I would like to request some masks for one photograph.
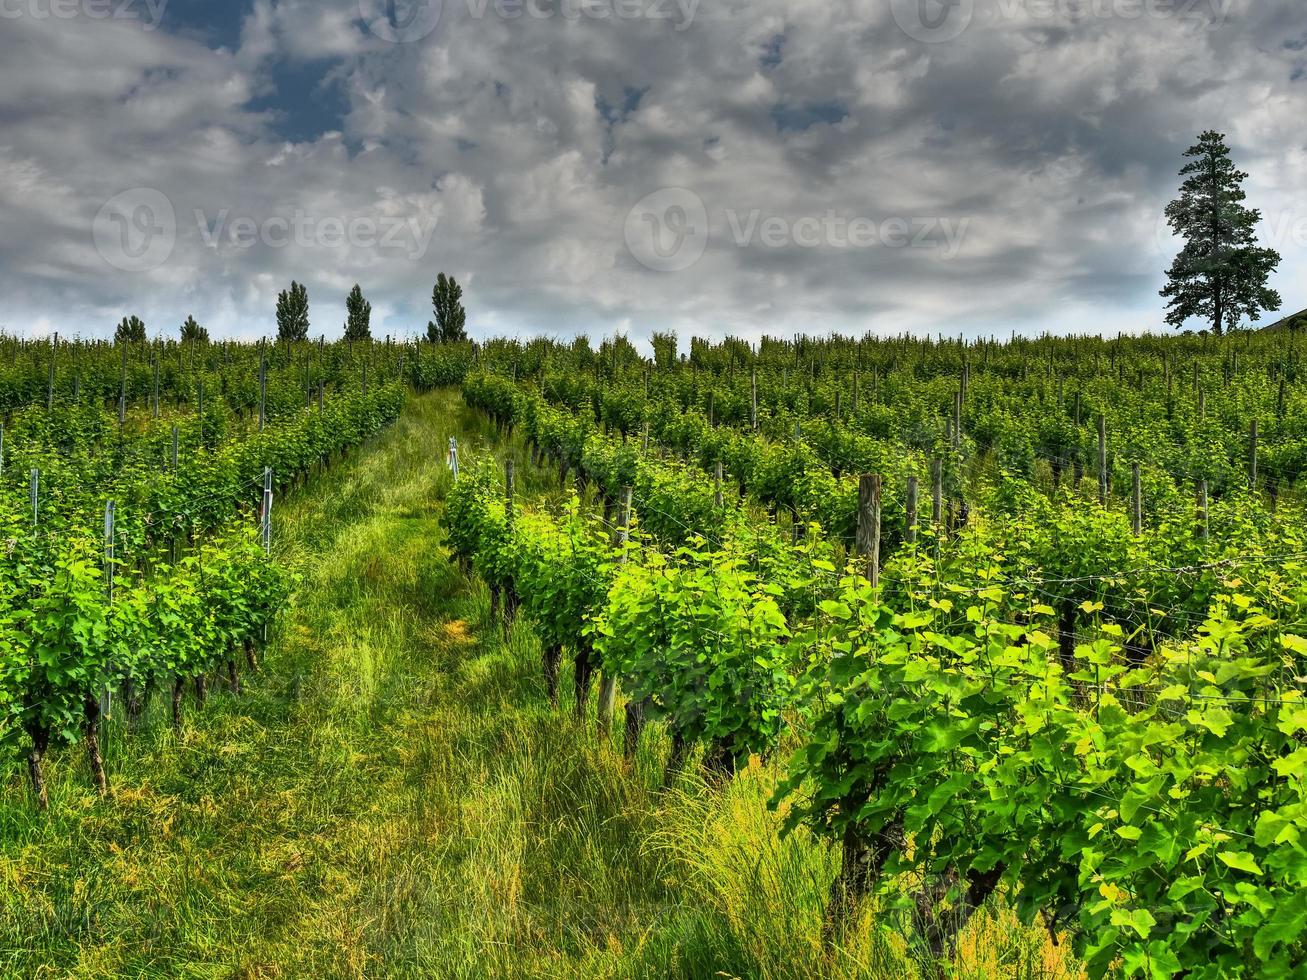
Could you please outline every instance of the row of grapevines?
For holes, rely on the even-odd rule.
[[[186,683],[193,679],[202,702],[208,673],[225,666],[230,684],[236,688],[238,652],[253,666],[255,646],[287,596],[288,578],[262,551],[249,518],[236,515],[258,498],[265,468],[272,469],[278,486],[288,486],[314,465],[374,433],[398,414],[404,389],[393,385],[337,394],[323,404],[211,449],[194,440],[167,471],[118,445],[112,465],[92,453],[52,456],[40,440],[14,447],[16,459],[47,466],[36,519],[18,485],[0,485],[0,535],[10,543],[0,558],[0,594],[10,612],[0,620],[0,739],[14,754],[25,754],[40,806],[47,804],[42,762],[50,746],[85,739],[97,788],[106,789],[98,736],[104,694],[110,692],[124,702],[130,720],[156,688],[171,683],[175,723]],[[106,498],[117,505],[112,559],[107,559],[101,523]],[[65,409],[54,408],[51,423]]]
[[[591,646],[641,710],[668,723],[677,755],[700,742],[717,772],[775,747],[788,720],[800,745],[776,799],[790,818],[841,844],[845,864],[833,891],[833,913],[875,891],[904,906],[928,950],[945,954],[976,905],[999,893],[1030,923],[1040,918],[1055,932],[1069,931],[1091,975],[1285,975],[1303,962],[1307,874],[1302,847],[1307,711],[1299,681],[1307,648],[1302,562],[1252,563],[1215,572],[1199,625],[1137,659],[1121,626],[1096,603],[1084,601],[1085,631],[1068,651],[1059,641],[1059,612],[1031,581],[1003,574],[1009,539],[971,526],[945,561],[927,549],[903,549],[888,565],[880,588],[817,557],[807,578],[772,579],[753,562],[749,545],[732,537],[663,551],[640,537],[619,551],[573,500],[558,516],[506,507],[491,469],[475,465],[451,494],[449,518],[457,549],[500,587],[517,588],[546,645]],[[784,594],[808,586],[823,596],[809,612],[787,611]]]

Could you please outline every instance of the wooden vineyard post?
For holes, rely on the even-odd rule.
[[[1101,506],[1106,506],[1109,489],[1109,481],[1107,467],[1106,429],[1105,416],[1100,414],[1098,420],[1098,460],[1099,482],[1099,501]]]
[[[1251,423],[1249,438],[1249,481],[1250,489],[1256,492],[1258,479],[1258,423],[1255,418]]]
[[[156,351],[153,361],[153,383],[152,410],[153,418],[157,420],[160,416],[161,407],[160,404],[160,369],[161,371],[160,359]]]
[[[127,344],[124,340],[122,347],[122,352],[120,378],[119,419],[119,426],[125,425],[127,388]]]
[[[266,359],[261,345],[260,350],[259,375],[259,403],[258,426],[260,433],[264,430],[266,422],[266,400],[267,382]]]
[[[266,555],[270,555],[271,547],[271,534],[272,520],[271,516],[273,499],[272,480],[272,472],[270,467],[264,468],[262,506],[260,513],[260,525],[261,541]],[[266,626],[265,628],[265,641],[266,639]]]
[[[459,469],[457,442],[456,438],[451,436],[449,440],[447,459],[447,464],[451,472],[454,483],[458,482]]]
[[[171,426],[171,470],[174,474],[178,471],[179,461],[179,427],[176,423]]]
[[[955,450],[960,448],[961,444],[961,428],[962,394],[961,389],[954,392],[953,401],[953,412],[952,443]]]
[[[859,479],[858,510],[856,549],[858,555],[866,559],[865,577],[874,590],[879,584],[881,504],[881,476],[877,474],[862,474]]]
[[[115,534],[116,504],[114,500],[108,500],[105,507],[104,524],[104,575],[106,586],[106,598],[109,606],[113,606],[115,586]],[[112,691],[107,685],[100,698],[100,712],[103,718],[110,718],[112,703]]]
[[[56,331],[52,337],[48,377],[47,410],[52,411],[54,407],[54,400],[56,360],[58,345],[58,335]]]
[[[918,499],[918,479],[915,474],[908,478],[907,487],[905,542],[913,545],[917,539]]]
[[[715,465],[714,479],[715,483],[714,504],[716,508],[720,509],[724,508],[724,497],[722,488],[723,480],[723,465],[719,460]]]
[[[1132,464],[1132,527],[1134,536],[1139,537],[1142,532],[1142,498],[1140,465],[1137,461]]]
[[[108,712],[108,690],[99,693],[87,692],[82,697],[81,727],[87,750],[88,765],[97,795],[102,797],[108,795],[108,787],[99,740],[101,720]],[[113,502],[106,504],[105,522],[106,544],[106,577],[111,581],[111,558],[113,526]],[[107,592],[110,605],[112,602],[112,585]]]
[[[106,504],[104,524],[105,572],[107,599],[112,603],[114,596],[114,582],[115,568],[114,564],[115,552],[115,530],[116,502],[110,499]]]
[[[937,458],[932,460],[932,522],[937,536],[942,533],[943,517],[943,479],[942,460]]]
[[[1197,518],[1195,531],[1197,536],[1206,541],[1209,537],[1208,494],[1208,486],[1206,478],[1198,481],[1197,492]]]
[[[513,506],[515,486],[515,467],[512,459],[506,459],[505,464],[505,519],[507,531],[511,534],[513,526]]]
[[[598,725],[601,735],[606,736],[610,733],[614,714],[617,684],[616,674],[605,667],[601,680],[598,701]],[[624,487],[622,493],[620,522],[615,535],[615,546],[619,553],[619,563],[625,564],[627,557],[626,546],[629,540],[629,530],[631,517],[632,487]]]
[[[757,397],[757,372],[756,367],[751,369],[751,395],[750,424],[752,431],[757,432],[758,428]]]

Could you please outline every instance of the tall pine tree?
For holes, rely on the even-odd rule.
[[[444,342],[462,341],[467,339],[465,327],[466,312],[461,302],[462,292],[461,287],[452,276],[447,277],[442,271],[438,276],[431,298],[436,319],[428,324],[428,340]]]
[[[293,280],[290,289],[280,293],[277,301],[276,314],[279,341],[302,341],[307,339],[309,327],[307,288]]]
[[[364,298],[360,286],[356,284],[346,299],[347,317],[345,324],[344,337],[347,341],[364,341],[370,339],[370,324],[371,304]]]
[[[1178,198],[1167,206],[1166,217],[1174,233],[1186,241],[1167,274],[1169,282],[1160,294],[1169,300],[1166,321],[1177,328],[1194,316],[1210,321],[1213,334],[1236,328],[1244,315],[1256,321],[1262,312],[1280,309],[1280,295],[1266,284],[1281,259],[1275,250],[1257,246],[1255,231],[1261,212],[1242,206],[1246,196],[1241,185],[1248,175],[1235,169],[1222,134],[1207,130],[1185,154],[1191,160],[1179,173],[1185,179]]]

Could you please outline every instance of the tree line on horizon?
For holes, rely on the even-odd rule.
[[[454,277],[440,272],[432,292],[433,320],[428,322],[426,339],[434,344],[466,341],[466,311],[462,301],[462,287]],[[279,293],[275,311],[278,341],[307,341],[310,327],[308,290],[305,285],[293,280],[289,288]],[[355,284],[346,298],[346,316],[343,336],[346,341],[365,341],[371,339],[370,322],[372,305],[364,296],[360,284]],[[148,341],[147,326],[137,315],[122,318],[116,328],[114,342],[143,343]],[[180,339],[184,342],[209,342],[209,332],[190,315],[180,327]]]

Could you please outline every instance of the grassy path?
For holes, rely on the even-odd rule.
[[[546,704],[535,643],[521,624],[506,642],[487,624],[487,599],[445,559],[439,516],[449,477],[441,462],[450,434],[467,450],[498,441],[452,392],[414,398],[397,424],[346,462],[277,506],[278,546],[303,578],[288,621],[262,672],[239,698],[220,693],[176,735],[156,707],[144,731],[129,737],[112,727],[105,751],[117,797],[101,804],[88,793],[78,757],[62,751],[53,762],[50,815],[34,816],[19,773],[10,774],[0,795],[0,976],[358,977],[370,976],[517,977],[909,976],[915,972],[894,935],[869,928],[833,964],[820,950],[820,911],[831,859],[802,837],[781,841],[765,804],[772,776],[756,766],[719,795],[694,785],[660,795],[656,738],[631,772],[623,772],[620,755]],[[1057,957],[1004,917],[980,916],[961,954],[963,976],[1056,976]],[[528,496],[547,490],[519,453],[520,492]]]

